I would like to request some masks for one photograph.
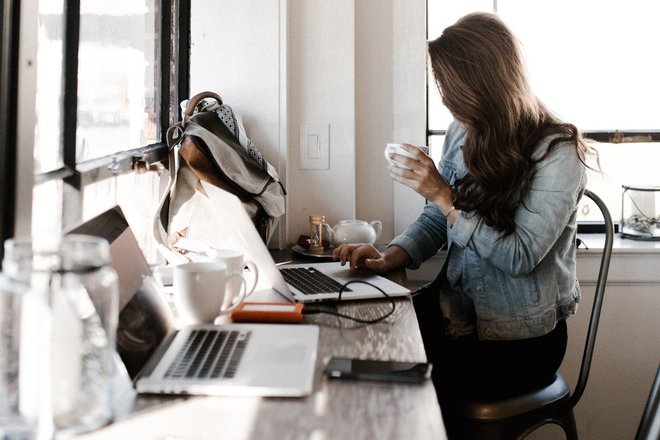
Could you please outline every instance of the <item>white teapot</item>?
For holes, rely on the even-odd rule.
[[[324,232],[329,242],[336,246],[343,244],[354,243],[361,243],[374,244],[381,234],[382,230],[382,224],[380,220],[375,220],[369,223],[361,220],[341,220],[331,229],[328,224],[324,222]]]

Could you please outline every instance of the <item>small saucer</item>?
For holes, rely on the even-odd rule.
[[[301,246],[296,244],[292,247],[292,251],[296,253],[307,257],[311,257],[319,259],[332,259],[332,249],[324,249],[324,252],[322,254],[312,253],[308,251],[308,250]]]

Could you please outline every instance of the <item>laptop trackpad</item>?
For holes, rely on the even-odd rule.
[[[308,350],[305,345],[299,344],[273,349],[268,349],[260,358],[263,362],[280,364],[283,363],[293,363],[297,364],[303,362],[308,354]]]

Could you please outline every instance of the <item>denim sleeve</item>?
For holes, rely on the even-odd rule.
[[[414,269],[419,267],[423,261],[435,255],[440,248],[446,243],[447,237],[447,221],[435,204],[431,203],[427,203],[417,220],[413,223],[400,235],[394,238],[387,247],[395,245],[402,248],[408,253],[412,260],[407,268]]]
[[[505,236],[499,231],[485,224],[481,217],[460,212],[459,217],[449,232],[449,238],[453,243],[471,250],[479,256],[505,272],[517,276],[530,273],[551,249],[568,224],[586,185],[586,170],[578,157],[574,147],[570,144],[560,144],[548,157],[538,164],[529,189],[515,215],[515,229],[513,233]]]

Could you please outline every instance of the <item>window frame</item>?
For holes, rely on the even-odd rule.
[[[4,0],[0,9],[0,32],[2,40],[0,44],[0,177],[0,238],[3,242],[13,236],[14,226],[16,215],[15,206],[16,170],[17,118],[19,39],[20,15],[20,0]],[[0,245],[0,260],[4,254],[4,247]]]
[[[80,0],[66,0],[65,5],[63,58],[62,105],[62,131],[61,142],[63,165],[58,169],[36,174],[33,183],[37,185],[56,180],[62,180],[64,184],[63,196],[62,227],[67,229],[80,223],[82,219],[82,192],[85,186],[106,179],[131,172],[149,170],[153,164],[162,163],[167,165],[168,151],[166,140],[166,134],[171,121],[178,119],[178,102],[189,93],[190,25],[190,0],[162,0],[158,3],[160,19],[158,64],[159,68],[157,102],[159,116],[160,142],[142,146],[126,146],[127,149],[98,158],[76,163],[77,107],[78,69],[78,56],[80,36]]]

